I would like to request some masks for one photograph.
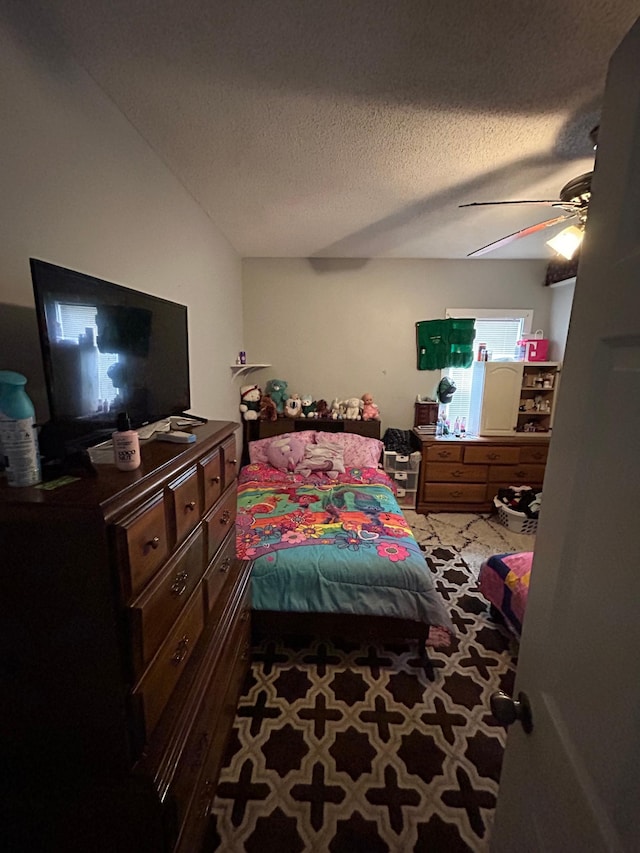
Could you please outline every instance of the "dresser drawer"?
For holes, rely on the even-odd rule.
[[[545,465],[521,464],[516,465],[509,465],[491,466],[489,470],[489,482],[507,482],[512,485],[526,485],[543,482],[544,477]]]
[[[224,469],[224,477],[223,488],[227,488],[237,477],[239,461],[237,454],[235,436],[232,436],[223,443],[221,447]]]
[[[482,503],[486,501],[485,493],[486,489],[485,483],[469,484],[471,483],[426,483],[424,489],[423,500],[427,502],[460,503]]]
[[[167,485],[167,500],[175,533],[175,541],[180,542],[195,528],[199,521],[201,516],[200,498],[197,467],[193,466],[177,479]]]
[[[430,462],[426,467],[426,471],[425,480],[429,482],[435,481],[452,483],[459,482],[481,482],[486,483],[488,470],[488,465],[469,465],[460,463]]]
[[[202,484],[203,506],[203,511],[205,512],[212,507],[219,498],[222,492],[223,485],[222,466],[223,464],[221,451],[217,449],[199,461],[199,474]]]
[[[204,568],[204,529],[200,528],[181,548],[178,552],[156,576],[131,606],[129,611],[134,675],[138,678],[161,644],[185,605],[202,576]]]
[[[429,461],[462,461],[462,455],[463,447],[459,445],[447,444],[433,444],[428,446],[424,454],[424,458]]]
[[[515,464],[519,462],[520,458],[520,447],[516,445],[512,446],[494,446],[491,445],[487,446],[466,446],[464,449],[464,459],[465,463]]]
[[[242,565],[242,561],[236,560],[236,541],[234,530],[206,570],[203,583],[204,587],[206,612],[210,612],[219,598],[223,588],[231,578],[236,576],[238,572],[238,567]]]
[[[169,699],[202,632],[204,623],[204,611],[201,584],[194,592],[182,615],[167,636],[152,662],[133,692],[134,697],[142,697],[145,735],[147,739],[155,727]]]
[[[214,795],[230,724],[233,718],[250,659],[250,606],[246,594],[239,606],[230,631],[224,638],[216,637],[207,652],[211,656],[220,653],[205,693],[203,702],[177,769],[169,794],[175,803],[178,820],[182,827],[174,853],[190,853],[200,849]]]
[[[161,492],[115,525],[117,545],[121,556],[121,567],[123,594],[126,599],[133,595],[137,595],[163,562],[169,551],[164,498]]]
[[[543,464],[546,463],[548,455],[548,446],[535,445],[533,446],[521,446],[520,450],[519,463]]]
[[[235,488],[233,488],[225,494],[221,500],[205,519],[205,524],[207,531],[207,560],[210,561],[228,533],[235,525],[237,506],[237,498]]]

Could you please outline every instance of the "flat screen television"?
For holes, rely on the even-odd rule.
[[[36,259],[30,259],[31,271],[50,416],[49,429],[70,440],[85,436],[98,441],[113,429],[118,412],[128,412],[133,428],[187,411],[190,405],[187,311],[186,306]]]

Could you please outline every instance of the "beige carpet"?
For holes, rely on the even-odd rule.
[[[493,554],[534,550],[536,535],[518,534],[511,531],[500,523],[496,515],[465,513],[430,513],[425,516],[410,510],[403,511],[416,537],[423,546],[434,547],[444,544],[457,550],[476,579],[483,561]]]

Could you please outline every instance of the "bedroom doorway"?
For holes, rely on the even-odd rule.
[[[636,213],[640,191],[640,19],[615,53],[609,68],[594,179],[594,193],[578,275],[564,367],[563,384],[545,482],[545,502],[538,530],[531,585],[514,696],[524,692],[532,707],[533,731],[527,735],[517,722],[509,730],[492,844],[493,851],[637,850],[637,791],[640,787],[639,734],[640,684],[635,676],[640,631],[635,605],[640,595],[640,576],[637,570],[637,483],[640,478],[640,455],[620,433],[621,423],[632,437],[640,425],[640,221]]]

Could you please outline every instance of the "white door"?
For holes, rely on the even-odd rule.
[[[493,851],[561,853],[640,850],[640,388],[640,19],[615,53],[610,64],[586,237],[579,269],[536,546],[515,691],[527,693],[532,707],[533,732],[528,736],[517,722],[510,726],[492,844]]]
[[[484,389],[479,434],[484,436],[507,435],[512,435],[516,427],[519,403],[521,392],[523,372],[523,364],[515,362],[508,363],[494,362],[488,362],[485,366]]]

